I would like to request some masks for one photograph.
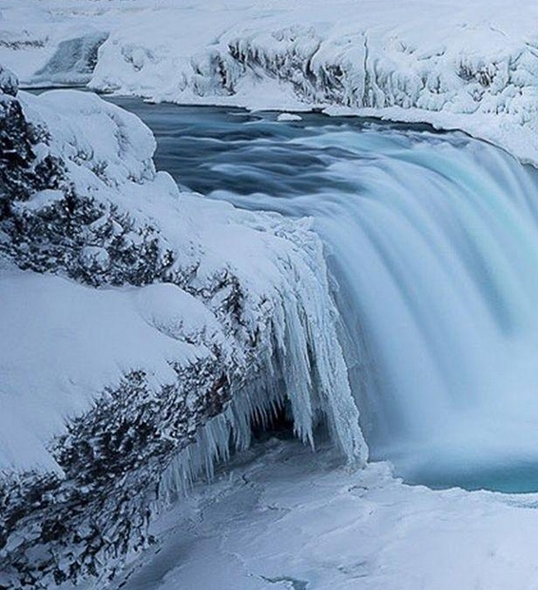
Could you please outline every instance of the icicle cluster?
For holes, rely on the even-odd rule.
[[[283,280],[273,305],[269,338],[261,355],[257,376],[233,394],[232,400],[224,412],[215,417],[198,430],[195,442],[183,450],[173,459],[163,475],[160,487],[160,497],[165,502],[173,500],[184,493],[199,475],[204,474],[209,480],[213,477],[215,463],[227,460],[233,450],[243,450],[251,446],[252,424],[260,424],[265,430],[282,406],[288,406],[293,423],[294,435],[314,448],[314,429],[319,422],[327,423],[334,441],[342,450],[350,464],[363,466],[367,459],[367,448],[359,426],[359,413],[350,388],[343,352],[337,336],[337,312],[330,296],[325,262],[320,241],[310,232],[288,230],[285,236],[299,246],[295,251],[297,259],[280,261]]]

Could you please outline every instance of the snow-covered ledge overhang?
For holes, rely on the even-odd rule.
[[[0,67],[0,375],[0,588],[40,588],[93,575],[112,576],[128,555],[148,544],[147,524],[155,508],[177,492],[177,473],[186,479],[229,453],[230,447],[245,448],[250,442],[251,423],[286,404],[297,437],[313,445],[316,424],[325,422],[349,463],[364,466],[367,454],[337,332],[337,313],[331,298],[321,241],[309,228],[309,222],[288,220],[276,214],[245,212],[179,189],[167,173],[156,171],[152,159],[156,143],[149,129],[135,116],[90,94],[71,90],[51,91],[37,97],[18,91],[15,77]]]

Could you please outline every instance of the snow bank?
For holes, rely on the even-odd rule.
[[[175,383],[177,376],[171,366],[173,362],[192,364],[211,355],[210,346],[214,346],[222,334],[216,320],[203,305],[174,285],[160,284],[136,289],[100,290],[78,285],[61,277],[18,271],[3,272],[0,287],[0,322],[2,326],[2,339],[0,343],[1,402],[0,425],[0,471],[44,469],[62,471],[46,448],[55,435],[63,432],[70,420],[89,411],[95,398],[107,387],[117,388],[124,376],[134,369],[143,367],[157,392],[163,385]],[[207,345],[189,343],[208,331],[210,325],[213,331],[207,339]],[[190,326],[183,332],[176,327],[184,325]]]
[[[155,280],[173,282],[177,285],[158,285],[95,290],[55,277],[46,277],[32,273],[6,277],[2,284],[2,323],[7,326],[2,371],[11,377],[2,383],[4,415],[2,423],[20,426],[32,438],[23,446],[6,434],[0,456],[0,467],[23,470],[53,466],[45,450],[47,441],[61,433],[66,419],[88,411],[105,386],[114,386],[131,370],[142,369],[161,387],[177,379],[171,365],[193,364],[198,354],[223,358],[231,384],[239,396],[250,380],[261,380],[269,367],[275,379],[284,379],[299,437],[313,444],[313,428],[321,414],[326,414],[334,427],[337,439],[350,460],[364,461],[365,447],[358,429],[358,415],[347,381],[347,374],[334,325],[335,310],[330,299],[320,242],[306,225],[287,221],[276,215],[243,213],[224,203],[213,203],[197,195],[180,193],[168,174],[155,171],[151,158],[156,144],[150,131],[136,117],[92,95],[71,91],[52,91],[40,96],[20,95],[25,113],[35,126],[47,130],[47,140],[35,148],[36,153],[62,160],[71,190],[80,198],[90,198],[93,207],[105,207],[103,217],[84,225],[64,257],[76,250],[75,261],[49,260],[58,254],[45,249],[38,262],[27,255],[39,238],[30,233],[29,242],[15,250],[26,268],[45,269],[78,279],[78,267],[84,268],[83,281],[99,285],[148,280],[115,273],[114,240],[101,240],[101,227],[111,223],[111,234],[122,234],[122,240],[134,248],[144,239],[146,228],[151,227],[159,251],[164,250],[171,262]],[[64,201],[63,190],[41,190],[27,200],[15,202],[12,209],[25,221],[55,211]],[[129,216],[128,230],[120,228],[125,214]],[[251,411],[246,406],[244,420],[249,424]],[[133,307],[133,296],[141,304]],[[113,219],[103,219],[113,211]]]
[[[538,164],[536,113],[538,69],[538,38],[534,29],[538,8],[529,0],[519,0],[517,10],[500,2],[467,4],[460,0],[407,2],[404,6],[392,0],[378,2],[339,0],[327,7],[321,0],[286,3],[280,0],[261,3],[245,0],[222,3],[211,1],[196,5],[163,0],[156,5],[145,0],[101,2],[77,1],[68,11],[53,0],[43,3],[31,0],[31,8],[12,1],[3,8],[1,25],[5,41],[0,46],[0,59],[19,70],[26,84],[69,83],[82,72],[92,88],[142,96],[157,100],[203,103],[227,102],[243,106],[294,109],[317,106],[347,108],[347,112],[406,121],[426,121],[444,129],[458,128],[503,147],[522,160]]]
[[[0,167],[0,323],[3,327],[0,345],[0,503],[7,507],[0,516],[0,586],[38,588],[99,574],[112,575],[128,554],[148,545],[147,526],[155,507],[178,490],[164,473],[168,465],[182,463],[184,480],[189,481],[203,466],[211,471],[213,462],[250,443],[250,429],[262,411],[268,421],[285,403],[297,436],[313,446],[315,428],[319,422],[327,423],[336,443],[352,465],[364,465],[367,455],[336,329],[336,312],[330,296],[321,242],[305,222],[294,222],[277,215],[242,212],[228,204],[207,201],[200,195],[180,192],[168,173],[156,172],[152,160],[156,142],[148,128],[134,116],[92,94],[71,91],[51,91],[39,96],[16,92],[16,81],[0,69]],[[182,462],[182,452],[191,445],[200,462]]]

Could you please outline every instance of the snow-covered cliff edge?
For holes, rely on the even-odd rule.
[[[312,444],[315,423],[328,422],[335,440],[351,463],[364,463],[366,453],[337,335],[320,242],[304,223],[293,223],[275,215],[244,213],[194,194],[180,193],[168,174],[155,171],[151,158],[156,144],[150,132],[136,117],[89,94],[59,90],[36,97],[17,91],[16,80],[3,70],[0,99],[0,322],[2,326],[0,365],[0,588],[38,587],[91,575],[112,576],[127,555],[149,543],[146,528],[153,510],[199,469],[228,454],[231,445],[241,449],[249,445],[251,424],[268,418],[285,405],[299,437]]]
[[[175,0],[162,0],[156,4],[145,0],[94,2],[79,0],[66,9],[64,3],[51,0],[45,3],[31,1],[22,8],[19,2],[6,3],[0,23],[0,60],[20,70],[26,84],[87,83],[96,89],[179,102],[225,102],[248,107],[297,108],[344,108],[351,112],[406,121],[424,121],[446,129],[457,128],[505,148],[522,160],[538,164],[538,129],[535,121],[538,86],[538,39],[534,26],[538,15],[535,3],[523,0],[512,6],[501,2],[465,4],[462,0],[397,2],[389,0],[378,2],[342,0],[329,4],[316,0],[291,2],[235,0],[225,3],[208,1],[194,4]]]

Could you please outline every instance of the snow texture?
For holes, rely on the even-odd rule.
[[[379,2],[339,0],[328,5],[320,0],[299,0],[295,2],[234,0],[224,4],[215,0],[196,4],[166,0],[156,3],[146,0],[94,2],[79,0],[66,9],[63,3],[51,0],[45,3],[30,0],[24,4],[9,0],[2,9],[0,60],[20,73],[25,84],[87,83],[93,88],[161,100],[202,103],[224,102],[248,107],[295,108],[325,107],[329,111],[365,114],[405,121],[425,121],[442,128],[457,128],[506,148],[523,161],[538,164],[536,113],[538,70],[538,39],[534,26],[538,8],[529,0],[519,0],[516,7],[501,2],[469,4],[460,0],[397,3],[393,0]]]
[[[95,240],[102,230],[88,223],[76,240],[75,258],[56,259],[29,239],[2,251],[2,297],[10,297],[0,321],[16,336],[30,322],[29,304],[42,312],[35,325],[55,337],[27,342],[35,353],[26,365],[18,364],[2,383],[2,410],[31,431],[23,446],[4,443],[1,463],[12,471],[34,469],[62,476],[53,437],[63,442],[69,420],[90,414],[107,378],[111,387],[121,372],[139,369],[140,351],[125,338],[146,333],[153,352],[142,368],[164,387],[167,383],[170,354],[179,365],[220,353],[219,367],[234,385],[231,405],[223,395],[211,422],[207,408],[194,426],[199,446],[166,455],[170,465],[161,481],[160,496],[173,498],[198,469],[213,473],[212,457],[227,457],[226,439],[232,429],[239,449],[248,444],[244,420],[252,411],[263,421],[281,401],[277,382],[285,378],[297,435],[310,442],[317,413],[324,412],[342,447],[352,456],[366,457],[335,336],[320,245],[309,230],[275,216],[243,213],[178,191],[167,175],[154,172],[150,159],[155,145],[149,132],[133,117],[90,97],[71,92],[21,97],[25,117],[50,132],[50,140],[35,143],[35,163],[11,184],[24,188],[12,213],[19,220],[46,221],[45,212],[64,207],[66,198],[61,178],[38,192],[37,166],[53,172],[55,159],[84,202],[101,212],[108,229],[119,227],[124,252],[144,252],[151,264],[134,272],[112,246],[114,236]],[[220,103],[298,111],[318,106],[328,112],[369,115],[403,121],[424,121],[445,129],[457,128],[507,149],[520,160],[538,165],[537,105],[538,67],[537,5],[532,1],[471,3],[461,0],[396,2],[295,0],[236,0],[193,3],[175,0],[71,1],[4,0],[0,13],[0,61],[15,70],[25,85],[87,84],[94,89],[185,103]],[[297,449],[276,452],[273,457],[239,473],[238,487],[201,492],[164,554],[182,557],[181,565],[152,563],[133,587],[152,588],[147,582],[156,571],[157,586],[211,588],[222,584],[223,575],[234,587],[447,588],[535,588],[535,501],[456,491],[440,492],[402,486],[379,466],[369,466],[366,475],[313,478],[311,465]],[[21,418],[17,406],[28,401],[14,386],[29,375],[41,376],[55,395]],[[92,347],[91,358],[83,356],[90,341],[101,337],[98,326],[116,327],[122,319],[128,324],[106,341],[115,363]],[[1,74],[2,114],[12,108],[13,81]],[[76,364],[58,376],[50,350],[56,347]],[[258,396],[257,380],[273,365],[277,379],[263,385],[263,397]],[[181,312],[188,301],[201,312],[195,322]],[[39,297],[41,290],[69,301],[50,301],[50,311]],[[244,511],[249,501],[257,521],[252,525]],[[188,542],[193,549],[190,557],[175,548]],[[130,223],[122,225],[115,211],[128,212]],[[88,303],[95,312],[90,321],[80,309]],[[321,357],[334,370],[318,369]],[[38,276],[40,268],[61,276]],[[254,385],[245,395],[243,378]],[[7,253],[26,271],[5,260]],[[204,493],[217,495],[198,505]],[[12,342],[1,340],[8,355]],[[353,428],[341,419],[348,414]]]

